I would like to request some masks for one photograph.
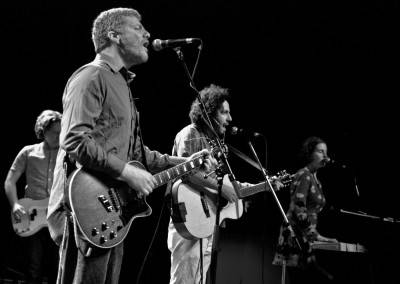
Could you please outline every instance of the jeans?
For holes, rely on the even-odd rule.
[[[57,275],[58,251],[58,247],[53,241],[50,237],[49,232],[47,228],[44,228],[39,231],[33,235],[27,238],[28,250],[28,258],[27,279],[28,283],[36,284],[37,283],[42,283],[43,276],[47,275],[49,284],[55,284]]]
[[[58,273],[58,279],[57,284],[67,284],[71,283],[76,284],[118,284],[120,272],[123,256],[123,242],[116,246],[109,249],[104,249],[92,246],[82,237],[80,233],[74,231],[74,225],[70,217],[65,217],[66,223],[63,239],[60,251],[60,261]],[[86,255],[90,248],[90,255]]]

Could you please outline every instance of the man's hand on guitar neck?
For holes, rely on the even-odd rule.
[[[279,180],[277,178],[275,181],[274,179],[271,183],[272,187],[273,185],[274,191],[278,191],[286,186]]]
[[[118,178],[126,183],[133,189],[142,194],[146,196],[150,194],[157,185],[157,181],[153,175],[145,170],[136,166],[127,163],[124,168],[119,178]],[[217,162],[212,156],[209,150],[205,149],[191,155],[191,156],[185,159],[188,161],[203,155],[203,162],[199,170],[205,171],[207,173],[212,169]]]
[[[200,151],[193,154],[189,157],[188,156],[188,160],[191,160],[201,156],[203,156],[204,161],[203,162],[202,167],[201,165],[200,170],[205,172],[206,174],[209,173],[218,166],[218,162],[217,161],[212,155],[208,149],[204,149]]]
[[[322,242],[334,243],[338,243],[338,240],[334,238],[331,238],[325,237],[319,234],[317,234],[315,241]]]

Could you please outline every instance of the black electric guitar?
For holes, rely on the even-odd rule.
[[[145,196],[132,189],[126,183],[111,178],[107,178],[100,174],[80,168],[72,172],[68,180],[68,202],[79,228],[86,239],[95,246],[102,248],[110,248],[115,246],[122,242],[126,236],[134,219],[140,217],[148,217],[152,212],[152,208],[147,204]],[[190,173],[201,166],[204,160],[204,156],[200,156],[189,161],[185,162],[154,175],[157,182],[156,187],[161,186],[174,179]],[[128,163],[144,170],[144,166],[140,162],[132,161]]]
[[[172,219],[175,227],[181,236],[187,239],[196,239],[208,237],[213,233],[216,216],[216,202],[217,192],[213,189],[207,188],[204,190],[195,189],[193,185],[189,185],[179,180],[172,186]],[[225,219],[239,219],[243,213],[243,204],[242,199],[257,193],[271,190],[268,183],[264,181],[260,183],[246,187],[237,188],[236,192],[239,199],[237,202],[229,202],[220,210],[220,224]],[[291,182],[292,176],[283,170],[279,175],[268,178],[272,185],[275,181],[280,181],[285,188]],[[225,175],[223,181],[225,184],[230,183],[228,175]]]
[[[34,234],[44,227],[48,226],[46,217],[49,198],[39,200],[35,200],[28,198],[22,198],[17,201],[25,208],[26,212],[20,219],[16,219],[11,212],[11,219],[14,231],[18,235],[22,237],[30,236]]]

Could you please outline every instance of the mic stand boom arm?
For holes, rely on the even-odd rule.
[[[202,113],[202,115],[207,125],[213,134],[215,140],[220,150],[221,148],[221,155],[220,155],[223,161],[228,169],[228,173],[230,176],[231,181],[236,179],[227,160],[226,153],[222,150],[224,149],[223,144],[220,140],[218,135],[215,130],[212,126],[211,120],[206,110],[204,103],[201,98],[200,93],[197,89],[193,80],[193,78],[188,69],[186,64],[184,60],[183,54],[179,47],[175,48],[174,49],[177,54],[183,66],[186,74],[189,79],[190,83],[190,87],[195,91],[196,95],[201,107]]]
[[[270,192],[271,192],[277,205],[284,220],[284,226],[286,226],[289,231],[291,236],[295,241],[296,244],[300,250],[301,252],[302,248],[300,242],[291,225],[283,209],[275,192],[272,187],[268,177],[268,175],[266,171],[262,166],[262,165],[252,144],[249,140],[249,145],[252,152],[259,166],[260,171],[262,172],[267,185],[268,183],[269,188],[271,188]],[[286,255],[283,260],[282,269],[281,280],[281,284],[285,284],[286,280]]]
[[[298,249],[302,249],[300,242],[293,229],[286,215],[278,198],[274,190],[270,190],[284,220],[284,224],[288,229],[290,232],[291,236],[295,239],[296,243],[296,245],[300,248]],[[262,172],[265,180],[266,184],[268,184],[269,188],[273,189],[273,188],[269,180],[268,175],[265,169],[266,168],[263,168],[261,163],[255,150],[251,142],[252,141],[248,141],[249,145],[252,152],[259,166],[260,171]]]
[[[214,137],[214,140],[221,151],[218,151],[218,157],[220,166],[216,170],[218,185],[217,189],[218,191],[216,203],[216,215],[214,229],[212,248],[211,262],[210,267],[210,274],[211,278],[210,284],[216,284],[217,258],[219,235],[220,209],[220,202],[223,180],[224,172],[227,172],[230,180],[232,183],[236,180],[227,159],[226,152],[222,149],[224,149],[223,144],[215,130],[212,126],[211,120],[208,114],[204,103],[201,98],[200,93],[197,89],[193,80],[193,75],[191,75],[184,60],[183,54],[179,47],[173,49],[177,53],[178,57],[182,64],[185,72],[188,78],[190,83],[190,87],[195,91],[197,98],[200,104],[203,118]],[[221,168],[222,163],[225,165],[225,169],[223,171]]]

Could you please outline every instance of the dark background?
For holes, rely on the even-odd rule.
[[[346,167],[331,166],[320,172],[328,200],[322,219],[321,232],[345,242],[366,244],[370,249],[368,257],[340,254],[328,256],[325,266],[339,275],[359,275],[354,271],[371,272],[370,283],[394,283],[395,256],[399,253],[399,224],[382,220],[343,214],[337,210],[362,211],[374,216],[400,218],[397,197],[398,126],[396,97],[399,93],[399,1],[235,1],[211,0],[193,1],[43,1],[16,1],[2,5],[3,17],[3,98],[1,115],[3,156],[0,175],[3,181],[15,156],[24,145],[37,143],[33,129],[36,117],[44,109],[62,110],[61,97],[65,83],[74,70],[95,58],[90,32],[92,21],[101,10],[122,6],[135,8],[142,14],[144,27],[151,33],[151,39],[198,37],[204,42],[194,80],[198,90],[212,83],[231,89],[233,125],[264,134],[265,139],[259,138],[252,140],[258,155],[271,174],[283,169],[297,171],[296,154],[303,139],[316,134],[327,141],[330,156]],[[182,66],[173,50],[151,51],[149,62],[132,70],[138,75],[132,84],[133,94],[138,97],[145,143],[151,148],[170,153],[175,133],[189,122],[188,111],[195,94],[190,87]],[[276,239],[282,218],[272,195],[261,193],[250,198],[252,205],[248,213],[239,220],[229,220],[226,229],[222,229],[218,279],[223,283],[279,283],[281,269],[271,265]],[[126,254],[120,282],[133,283],[154,233],[155,239],[142,274],[142,283],[168,283],[169,255],[166,247],[167,211],[161,213],[159,231],[155,232],[162,205],[165,188],[161,188],[148,199],[154,210],[152,216],[135,222],[126,240]],[[1,270],[8,277],[11,270],[24,271],[24,240],[13,234],[9,218],[9,206],[3,193],[1,200],[3,239]],[[231,155],[232,169],[240,181],[259,182],[263,178],[258,171],[241,160]],[[189,71],[193,69],[198,50],[194,44],[182,48]],[[251,157],[246,138],[228,136],[227,141]],[[282,191],[277,195],[286,211],[288,202],[288,191]],[[346,263],[359,263],[359,268],[350,270]]]

